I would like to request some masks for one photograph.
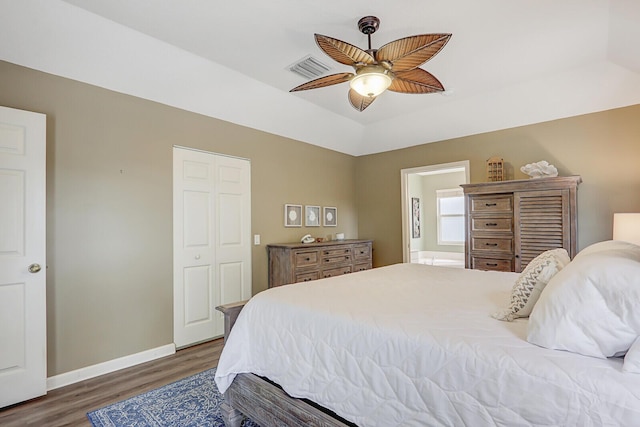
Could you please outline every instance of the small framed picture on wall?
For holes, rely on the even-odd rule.
[[[284,206],[284,227],[302,227],[302,205],[286,204]]]
[[[323,225],[326,227],[333,227],[337,226],[337,208],[335,207],[324,207],[323,210]]]
[[[420,220],[420,198],[412,198],[412,238],[420,238],[421,234],[420,225],[421,227]]]
[[[305,206],[305,226],[310,227],[320,226],[320,206]]]

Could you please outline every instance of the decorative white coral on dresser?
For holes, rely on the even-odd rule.
[[[554,177],[558,176],[558,172],[556,167],[543,160],[535,163],[531,163],[521,167],[520,170],[524,173],[528,175],[532,178],[550,177]]]

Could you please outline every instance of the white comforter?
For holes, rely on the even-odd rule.
[[[505,323],[491,318],[490,314],[508,305],[509,293],[517,274],[468,270],[412,264],[399,264],[340,277],[274,288],[256,295],[243,309],[221,355],[215,379],[221,392],[225,392],[237,373],[253,372],[279,383],[291,396],[309,398],[359,426],[411,426],[560,425],[565,426],[640,425],[640,374],[622,373],[622,359],[599,359],[537,347],[525,342],[527,318]]]

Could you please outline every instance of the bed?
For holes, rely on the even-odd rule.
[[[245,415],[262,425],[393,426],[486,425],[633,425],[640,420],[640,376],[622,356],[633,349],[640,327],[638,320],[640,309],[640,246],[635,254],[619,265],[606,258],[599,264],[585,255],[580,263],[576,259],[548,279],[530,316],[501,321],[491,316],[513,301],[514,285],[524,274],[461,269],[415,264],[398,264],[339,277],[279,287],[257,294],[245,305],[240,304],[227,311],[227,337],[214,380],[225,398],[224,410],[226,426],[238,425]],[[548,348],[528,342],[534,334],[530,322],[548,330],[556,341],[563,341],[548,324],[555,321],[561,331],[570,330],[551,315],[566,315],[567,304],[579,305],[574,301],[555,307],[551,302],[558,288],[567,294],[566,280],[602,264],[624,269],[626,279],[639,291],[631,296],[624,314],[626,325],[610,324],[617,330],[625,330],[619,345],[610,345],[613,355],[583,355],[562,347],[562,342],[544,343]],[[586,304],[585,311],[574,318],[588,325],[588,315],[598,317],[598,306]],[[605,338],[610,340],[611,331],[604,330]],[[609,271],[602,282],[611,282]]]

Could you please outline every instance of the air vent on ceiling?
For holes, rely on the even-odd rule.
[[[315,79],[321,76],[330,70],[331,68],[318,60],[309,55],[293,64],[288,67],[289,70],[305,78],[310,79]]]

